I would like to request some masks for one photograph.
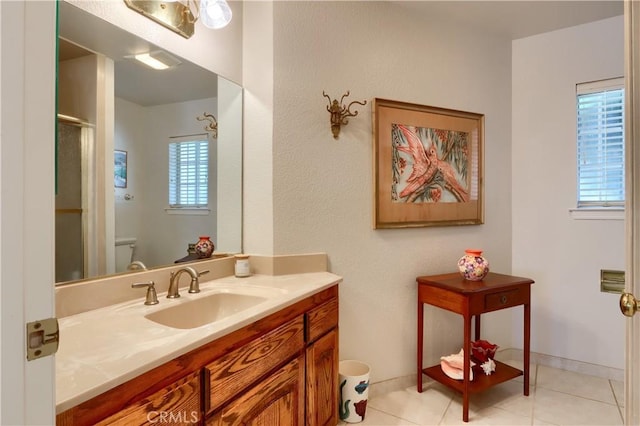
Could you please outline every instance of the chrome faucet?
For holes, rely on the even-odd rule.
[[[170,277],[170,283],[167,295],[167,298],[176,298],[180,297],[179,290],[179,278],[184,272],[188,273],[191,277],[190,287],[188,293],[200,293],[199,284],[199,277],[209,272],[209,269],[198,273],[193,267],[183,267],[174,272],[171,272]]]

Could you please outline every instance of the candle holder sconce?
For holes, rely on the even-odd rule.
[[[358,101],[354,101],[345,106],[343,103],[344,98],[349,96],[350,92],[348,91],[344,94],[339,103],[336,99],[332,100],[323,90],[323,96],[329,100],[329,104],[327,106],[327,110],[330,114],[331,129],[334,139],[337,139],[342,125],[348,124],[347,117],[354,117],[358,115],[358,111],[351,111],[350,109],[353,104],[366,105],[367,101],[362,102]]]
[[[204,127],[205,131],[209,132],[214,139],[217,139],[218,124],[216,119],[212,114],[205,112],[204,111],[203,116],[199,116],[195,118],[199,121],[208,121],[209,123]]]

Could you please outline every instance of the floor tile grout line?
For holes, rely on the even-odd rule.
[[[575,394],[567,391],[563,391],[544,386],[544,385],[540,386],[541,388],[546,390],[576,397],[586,400],[591,401],[597,402],[618,407],[620,410],[620,405],[613,390],[612,379],[605,379],[610,387],[614,401],[614,403],[604,401]],[[537,379],[538,370],[536,367],[536,389],[539,385]],[[575,372],[573,373],[579,374],[585,376],[592,376],[592,375]],[[548,367],[551,368],[556,368],[554,367]],[[565,371],[565,370],[559,369]]]
[[[441,417],[438,423],[436,424],[441,425],[442,425],[449,409],[451,406],[454,399],[454,398],[455,397],[451,396],[447,405],[447,406],[443,412]]]
[[[610,378],[608,381],[615,401],[623,424],[624,424],[624,414],[623,416],[622,408],[614,390],[612,381]]]
[[[592,398],[584,397],[586,396],[577,395],[574,393],[567,392],[541,386],[542,389],[553,392],[560,393],[564,395],[572,396],[578,398],[588,401],[596,402],[614,407],[618,407],[619,408],[618,402],[612,403]],[[615,397],[614,395],[614,399],[615,401]]]
[[[419,424],[405,418],[392,413],[387,412],[387,411],[376,408],[372,408],[375,410],[389,416],[402,421],[404,422],[408,422],[412,425],[419,425]]]

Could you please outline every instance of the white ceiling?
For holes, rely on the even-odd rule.
[[[604,19],[623,14],[623,0],[587,1],[577,0],[555,1],[536,0],[532,1],[465,1],[451,0],[449,1],[397,1],[398,6],[407,10],[414,14],[436,19],[458,22],[463,25],[513,40],[533,35]]]
[[[122,58],[128,55],[155,50],[158,48],[62,0],[59,4],[60,12],[60,36],[72,40],[93,51],[105,54],[115,60],[116,84],[116,95],[141,105],[155,105],[216,96],[217,88],[217,75],[187,62],[167,71],[153,71]],[[392,1],[399,7],[428,19],[445,20],[510,39],[515,39],[607,18],[623,14],[623,0],[587,1],[574,0],[560,1],[461,1],[457,0],[443,1]],[[61,45],[60,54],[66,54],[65,46]]]

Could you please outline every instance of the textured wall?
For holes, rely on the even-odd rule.
[[[415,276],[454,271],[456,262],[467,246],[481,247],[497,272],[511,272],[511,173],[510,160],[511,108],[511,41],[493,38],[442,22],[418,19],[390,2],[275,2],[273,8],[273,91],[273,189],[274,253],[279,254],[327,251],[331,270],[345,278],[340,291],[340,358],[356,358],[372,364],[372,381],[415,373],[416,305]],[[372,230],[372,152],[371,99],[377,97],[482,113],[486,115],[486,143],[485,172],[486,218],[485,225],[388,230]],[[462,345],[461,318],[430,307],[426,313],[427,357],[431,363],[443,355],[458,351]],[[335,98],[350,89],[350,99],[369,101],[343,129],[337,141],[331,135],[323,89]],[[505,347],[511,347],[510,311],[488,315],[484,325],[486,337]]]

